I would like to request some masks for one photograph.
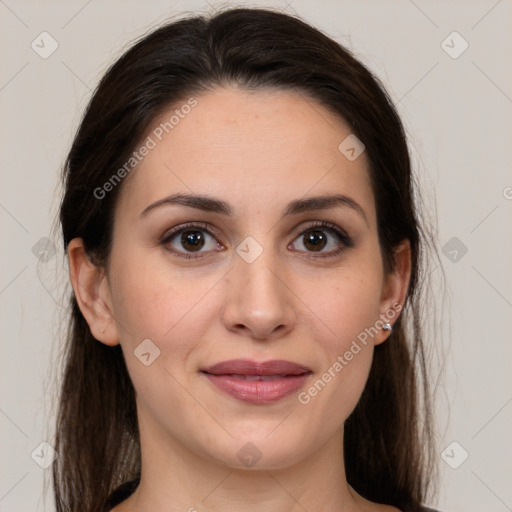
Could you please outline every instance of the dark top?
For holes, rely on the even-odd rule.
[[[112,492],[107,501],[103,512],[110,512],[112,508],[113,508],[126,499],[134,492],[138,485],[140,480],[141,479],[137,478],[121,485]],[[435,510],[430,508],[423,507],[418,510],[408,510],[403,512],[439,512]]]
[[[137,478],[130,481],[126,482],[122,484],[113,491],[108,498],[104,508],[104,512],[110,512],[110,510],[129,497],[135,490],[139,484],[140,480],[141,479]]]

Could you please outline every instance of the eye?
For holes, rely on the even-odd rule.
[[[323,221],[310,226],[300,234],[290,246],[295,250],[302,252],[317,253],[319,257],[326,257],[338,255],[342,251],[347,248],[353,246],[353,240],[341,229],[336,225]],[[310,254],[309,257],[314,256]]]
[[[212,251],[220,251],[225,248],[216,238],[208,224],[204,223],[192,223],[174,227],[163,236],[160,242],[165,248],[177,256],[185,258],[200,258]],[[323,221],[314,224],[305,229],[288,247],[299,252],[309,253],[307,257],[334,257],[347,248],[354,245],[352,239],[340,228],[334,224]]]
[[[179,226],[166,233],[161,241],[163,245],[178,256],[187,258],[202,257],[194,255],[198,253],[202,254],[214,250],[221,250],[223,247],[216,239],[207,227],[207,224],[200,225],[198,224],[187,224],[189,225]]]

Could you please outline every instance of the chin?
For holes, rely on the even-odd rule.
[[[210,457],[214,458],[216,462],[220,463],[232,469],[257,471],[262,470],[278,470],[285,469],[299,462],[308,455],[304,452],[304,447],[309,446],[313,450],[311,442],[304,443],[304,436],[300,436],[295,426],[293,433],[283,430],[279,436],[275,433],[267,436],[267,429],[250,435],[236,436],[232,439],[226,440],[226,445],[219,445],[217,453],[209,453]]]

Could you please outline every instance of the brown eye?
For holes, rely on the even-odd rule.
[[[199,225],[194,224],[192,225],[179,226],[163,237],[160,243],[166,247],[171,252],[178,256],[189,257],[201,257],[212,251],[224,249],[207,227],[203,227]]]
[[[314,251],[320,251],[326,246],[327,242],[327,238],[322,231],[314,230],[316,231],[311,231],[303,235],[303,243],[305,247],[309,250]]]
[[[323,221],[311,226],[302,232],[289,247],[297,252],[301,252],[313,256],[324,257],[335,256],[339,254],[344,250],[354,246],[354,242],[346,233],[346,232],[334,224]]]
[[[181,243],[184,248],[189,251],[196,251],[201,249],[205,244],[205,239],[204,235],[201,231],[197,230],[188,230],[181,233]]]

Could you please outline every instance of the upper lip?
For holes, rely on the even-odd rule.
[[[202,370],[203,372],[214,375],[251,375],[255,376],[290,375],[300,375],[312,372],[309,368],[303,365],[289,361],[283,360],[272,360],[261,362],[245,359],[235,359],[221,362]]]

